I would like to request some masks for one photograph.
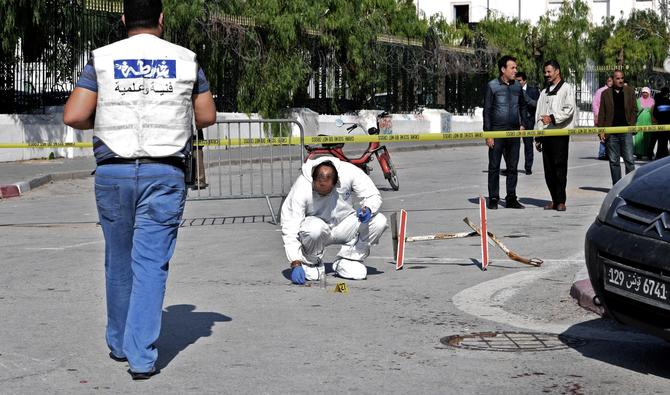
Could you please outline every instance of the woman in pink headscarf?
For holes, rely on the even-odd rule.
[[[651,91],[649,87],[644,87],[641,92],[641,96],[637,100],[637,126],[645,126],[652,125],[652,113],[654,105],[654,100],[651,96]],[[639,158],[647,156],[651,161],[653,158],[653,149],[656,142],[654,133],[637,133],[634,137],[634,155]]]

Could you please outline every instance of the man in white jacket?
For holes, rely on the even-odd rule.
[[[548,86],[541,93],[537,102],[536,119],[536,130],[561,129],[567,129],[574,128],[575,122],[575,110],[576,106],[574,88],[562,79],[559,62],[551,60],[544,63],[544,75]],[[536,138],[536,144],[538,151],[543,151],[543,162],[545,173],[545,180],[553,201],[543,208],[549,210],[565,211],[568,161],[569,136],[565,136],[548,136]]]
[[[307,161],[302,167],[302,171],[289,193],[282,207],[281,216],[282,233],[286,255],[292,269],[291,278],[294,284],[304,284],[305,280],[317,280],[326,273],[322,261],[324,248],[329,245],[337,244],[342,246],[333,265],[334,271],[341,277],[351,279],[366,279],[367,269],[363,262],[369,254],[371,244],[376,244],[387,226],[387,220],[379,211],[382,202],[381,195],[371,179],[360,168],[332,157],[322,157]],[[352,202],[352,193],[360,200],[358,209],[354,209]]]

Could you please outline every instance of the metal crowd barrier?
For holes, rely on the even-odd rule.
[[[271,198],[280,198],[282,204],[301,168],[304,158],[304,130],[301,124],[294,120],[286,119],[226,120],[220,121],[204,130],[202,139],[197,135],[194,142],[194,155],[197,149],[202,149],[203,163],[197,162],[195,174],[201,174],[204,168],[206,187],[200,186],[197,180],[187,199],[191,201],[230,199],[265,199],[274,224],[279,224],[279,218],[272,206]],[[290,145],[290,138],[284,142],[258,143],[258,138],[279,137],[291,137],[295,127],[300,131],[300,145]]]

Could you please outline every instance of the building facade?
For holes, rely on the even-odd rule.
[[[427,17],[441,13],[448,22],[476,23],[485,18],[489,10],[506,17],[527,20],[534,24],[538,22],[539,18],[550,11],[560,8],[563,0],[415,0],[418,9],[424,12]],[[668,0],[585,0],[591,11],[591,23],[600,24],[603,18],[610,16],[627,18],[632,10],[642,10],[651,9],[659,11],[661,3]]]

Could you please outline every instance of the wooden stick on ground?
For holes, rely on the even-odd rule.
[[[530,259],[523,257],[508,249],[492,232],[488,231],[487,233],[489,237],[494,243],[500,247],[505,254],[511,259],[518,262],[537,267],[541,266],[544,261],[538,258],[530,258]],[[478,226],[471,221],[467,217],[462,220],[470,227],[479,234],[481,234],[481,231]]]

